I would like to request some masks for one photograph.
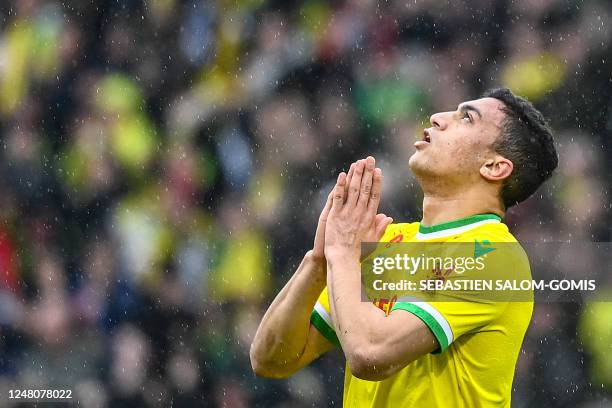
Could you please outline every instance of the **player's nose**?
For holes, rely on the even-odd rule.
[[[440,130],[444,130],[446,126],[446,121],[444,118],[443,113],[436,113],[432,115],[431,114],[430,121],[431,125]]]

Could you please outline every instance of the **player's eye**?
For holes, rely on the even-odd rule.
[[[462,118],[462,120],[466,120],[471,123],[472,123],[472,119],[468,111],[464,111]]]

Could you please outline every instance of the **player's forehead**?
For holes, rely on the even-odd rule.
[[[458,105],[458,110],[465,106],[476,108],[479,114],[478,117],[485,123],[491,123],[499,127],[503,121],[505,114],[503,110],[504,104],[496,98],[486,97],[463,102]]]

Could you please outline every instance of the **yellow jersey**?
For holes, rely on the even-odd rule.
[[[432,353],[421,357],[383,381],[366,381],[352,375],[347,364],[345,375],[343,402],[344,407],[380,407],[426,408],[443,407],[447,408],[510,407],[512,384],[516,363],[524,336],[531,319],[533,308],[533,296],[527,301],[507,301],[481,302],[469,301],[429,302],[400,299],[396,301],[379,300],[373,304],[387,313],[412,313],[421,319],[431,330],[438,342],[439,348]],[[517,242],[499,216],[492,214],[481,214],[429,227],[422,226],[418,223],[390,224],[380,242]],[[311,323],[333,344],[340,346],[331,316],[327,291],[325,287],[318,300],[311,315]],[[511,274],[518,279],[532,279],[527,255],[517,243],[518,250],[510,261]]]

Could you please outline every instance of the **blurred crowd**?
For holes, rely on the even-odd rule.
[[[386,174],[382,210],[402,222],[420,220],[421,192],[407,166],[415,139],[435,111],[450,110],[493,86],[505,85],[528,98],[546,114],[555,130],[561,165],[555,177],[533,197],[508,213],[506,220],[520,240],[610,241],[612,94],[612,7],[608,1],[552,0],[373,1],[159,0],[9,0],[0,2],[0,393],[6,407],[5,390],[35,388],[70,389],[85,407],[316,407],[341,405],[343,358],[335,351],[288,380],[265,380],[252,375],[248,357],[249,345],[263,312],[311,246],[317,218],[336,175],[353,161],[372,153]],[[516,370],[512,407],[612,407],[612,303],[584,303],[538,304]]]

